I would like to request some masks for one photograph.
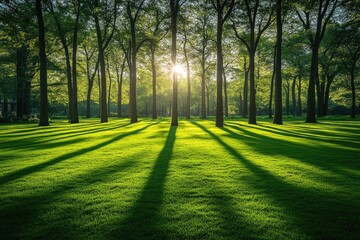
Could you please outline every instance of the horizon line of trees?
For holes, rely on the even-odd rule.
[[[249,124],[256,124],[256,116],[261,113],[268,114],[275,124],[283,124],[283,114],[298,116],[306,112],[306,123],[316,123],[318,118],[328,115],[330,105],[334,108],[350,106],[350,116],[355,119],[358,104],[360,41],[360,5],[357,1],[343,0],[294,1],[279,0],[275,1],[245,0],[138,0],[134,1],[114,0],[73,0],[69,1],[53,0],[37,0],[35,6],[32,1],[18,0],[0,3],[0,95],[3,117],[14,109],[18,118],[30,115],[35,105],[40,107],[40,126],[47,126],[49,111],[54,105],[61,106],[61,111],[67,114],[70,123],[79,123],[79,106],[84,102],[85,117],[93,117],[93,102],[98,103],[100,122],[107,122],[115,106],[117,117],[123,117],[125,106],[131,123],[136,123],[139,112],[156,119],[160,115],[172,115],[171,125],[178,125],[179,113],[187,118],[195,114],[203,119],[215,112],[216,126],[223,127],[224,117],[235,114],[248,118]]]

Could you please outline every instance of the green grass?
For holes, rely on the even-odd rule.
[[[144,119],[135,124],[128,124],[128,120],[111,119],[109,123],[99,124],[97,119],[85,120],[80,124],[72,125],[59,121],[48,127],[40,128],[33,124],[0,125],[0,239],[216,239],[360,239],[360,122],[339,118],[326,118],[319,124],[304,124],[302,119],[290,119],[282,126],[273,125],[267,119],[259,120],[257,125],[249,125],[243,120],[235,119],[227,120],[224,129],[215,128],[213,120],[180,120],[180,126],[170,128],[169,118],[155,121]]]

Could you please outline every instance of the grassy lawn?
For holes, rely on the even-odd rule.
[[[224,129],[216,128],[213,120],[180,120],[179,126],[170,128],[170,119],[155,120],[144,119],[135,124],[128,124],[128,119],[121,120],[111,119],[109,123],[99,124],[98,119],[84,120],[78,126],[59,121],[49,127],[41,128],[33,124],[0,125],[0,239],[180,239],[360,239],[360,121],[346,121],[340,118],[322,119],[320,124],[304,124],[302,119],[288,121],[282,126],[273,125],[269,120],[259,120],[257,125],[248,125],[245,120],[227,120]]]

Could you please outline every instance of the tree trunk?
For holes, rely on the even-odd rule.
[[[190,66],[189,61],[187,56],[186,54],[185,60],[186,58],[187,75],[187,92],[186,109],[186,119],[190,119],[191,111],[191,87]]]
[[[271,79],[270,93],[269,100],[269,117],[271,120],[272,116],[272,103],[273,97],[274,83],[276,67],[276,44],[274,47],[273,64],[273,71]]]
[[[101,94],[101,79],[100,74],[100,70],[99,68],[98,75],[98,81],[99,95],[98,94],[99,100],[99,116],[101,116],[102,109],[102,105],[101,104],[102,100],[100,99],[102,99]]]
[[[78,43],[77,42],[78,32],[78,28],[80,16],[80,7],[78,4],[76,11],[76,19],[74,29],[73,38],[73,42],[72,63],[72,104],[71,123],[79,123],[78,108],[78,97],[77,76],[77,47]]]
[[[109,80],[108,98],[107,103],[107,116],[110,117],[111,111],[111,97],[110,92],[111,94],[112,81],[110,69],[110,66],[107,58],[107,68]]]
[[[104,55],[103,40],[101,34],[100,26],[98,17],[95,14],[95,21],[97,36],[98,44],[98,48],[99,54],[98,52],[98,57],[100,65],[100,77],[101,87],[100,92],[101,90],[100,109],[100,113],[101,123],[108,122],[107,110],[107,106],[106,99],[107,101],[106,94],[107,90],[106,85],[106,81],[105,60]]]
[[[117,117],[120,118],[122,117],[122,92],[123,76],[125,65],[126,60],[126,56],[124,56],[123,62],[121,66],[120,75],[117,67],[118,90],[117,97],[118,95],[117,104]]]
[[[246,58],[245,56],[244,58],[244,72],[245,74],[243,94],[243,117],[246,118],[248,114],[248,82],[249,68],[247,67]]]
[[[36,0],[36,12],[38,24],[39,34],[39,48],[40,70],[40,119],[39,126],[47,126],[49,125],[48,118],[48,112],[47,79],[47,58],[45,50],[46,48],[44,20],[43,17],[41,0]]]
[[[153,89],[152,96],[152,119],[157,119],[157,91],[156,93],[157,85],[157,76],[155,58],[155,47],[153,44],[151,47],[151,57],[152,75],[152,91]]]
[[[293,79],[292,88],[292,112],[293,116],[296,116],[297,115],[296,102],[296,80],[297,76],[295,75]]]
[[[131,123],[136,123],[137,121],[137,117],[136,88],[137,83],[136,82],[137,73],[136,52],[136,35],[135,22],[133,19],[130,21],[131,37],[131,45],[130,43],[131,51],[131,55],[130,76],[130,100],[129,105],[130,117]]]
[[[255,52],[253,48],[250,52],[250,61],[249,65],[250,73],[250,97],[249,116],[248,123],[251,124],[256,124],[256,99],[255,94],[256,96],[255,81]]]
[[[202,119],[206,119],[206,104],[205,99],[206,96],[205,92],[206,84],[205,73],[206,75],[205,68],[205,53],[203,50],[202,54],[201,65],[201,117]]]
[[[171,29],[172,37],[171,54],[172,66],[175,67],[177,63],[177,51],[176,47],[177,43],[177,19],[179,4],[179,0],[171,0],[170,4],[171,10]],[[177,74],[174,70],[172,74],[173,86],[173,91],[172,112],[172,120],[171,125],[173,126],[177,126],[178,124],[178,89]]]
[[[216,126],[219,127],[223,127],[224,121],[223,105],[222,86],[223,86],[222,81],[223,73],[222,75],[223,68],[223,64],[222,43],[223,22],[223,13],[219,11],[218,10],[217,25],[217,43],[216,41],[217,49],[217,98],[216,119]]]
[[[225,113],[225,117],[228,117],[229,114],[228,111],[229,113],[228,108],[228,100],[227,87],[226,76],[225,72],[225,68],[223,68],[223,73],[224,89],[224,103]]]
[[[308,88],[307,105],[307,112],[306,123],[316,123],[315,108],[315,88],[316,78],[318,70],[318,48],[317,46],[313,46],[312,53],[311,64],[311,68],[309,84]]]
[[[276,71],[275,77],[276,75],[275,82],[275,108],[274,119],[273,123],[276,124],[283,124],[282,113],[282,73],[281,69],[282,65],[282,2],[281,0],[277,0],[277,7],[276,5],[277,11],[276,21],[277,23],[277,31],[276,52],[276,60],[275,73]],[[288,89],[286,101],[287,101],[287,112],[288,110],[289,84],[287,85]]]

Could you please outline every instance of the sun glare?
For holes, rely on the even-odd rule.
[[[186,76],[186,71],[183,66],[182,66],[178,64],[177,64],[173,67],[173,71],[179,75],[184,76],[182,77]]]

